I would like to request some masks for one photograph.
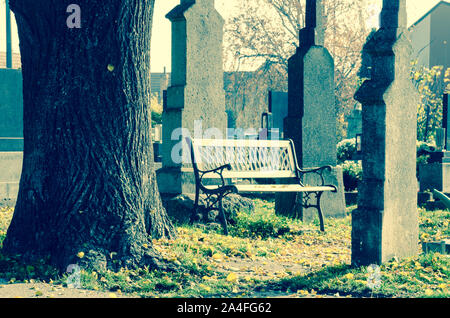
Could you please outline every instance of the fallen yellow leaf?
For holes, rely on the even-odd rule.
[[[309,292],[306,290],[298,290],[297,293],[301,295],[309,295]]]
[[[344,276],[345,278],[350,280],[354,278],[354,274],[350,273],[349,273]]]
[[[226,279],[228,282],[232,282],[233,283],[237,282],[238,278],[236,274],[234,273],[230,273],[227,277]]]
[[[199,284],[199,288],[200,287],[205,290],[209,292],[210,290],[211,292],[211,287],[208,286],[204,284]]]

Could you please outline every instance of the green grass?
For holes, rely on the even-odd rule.
[[[351,295],[357,297],[450,297],[449,289],[450,261],[449,257],[435,253],[431,253],[414,258],[398,261],[390,261],[378,267],[380,273],[376,274],[370,267],[352,268],[346,265],[331,267],[306,275],[281,280],[272,284],[273,289],[300,291],[314,291],[319,293],[330,294]]]
[[[450,297],[450,257],[436,253],[422,254],[418,245],[418,257],[390,261],[378,267],[379,273],[367,267],[350,267],[351,216],[339,220],[327,219],[325,233],[318,231],[318,223],[308,224],[275,215],[272,202],[255,199],[256,209],[254,213],[243,212],[238,214],[236,224],[230,228],[230,236],[223,236],[220,229],[215,230],[202,227],[188,226],[178,226],[178,238],[174,240],[153,240],[153,246],[166,262],[172,262],[181,268],[176,272],[155,271],[144,268],[133,270],[124,268],[119,271],[92,272],[81,269],[80,280],[82,288],[117,293],[128,293],[144,297],[250,297],[279,292],[300,297],[318,297],[323,294],[336,294],[360,297]],[[0,279],[12,282],[49,282],[54,284],[67,285],[69,274],[60,275],[43,260],[30,265],[21,263],[20,258],[6,257],[0,253]],[[449,228],[450,211],[427,211],[420,208],[420,241],[439,240],[450,237]],[[0,209],[0,246],[13,213],[12,209]],[[348,212],[354,207],[349,207]]]
[[[423,241],[439,241],[446,238],[450,238],[450,211],[446,210],[447,211],[428,211],[422,208],[423,209],[419,209],[420,221],[420,229],[421,233],[420,238]]]

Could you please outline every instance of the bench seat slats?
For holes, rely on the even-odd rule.
[[[304,186],[293,184],[269,184],[265,185],[255,184],[234,184],[239,193],[269,192],[314,192],[329,191],[333,191],[334,188],[326,186]],[[204,187],[210,190],[214,190],[219,188],[219,186],[213,185],[209,185]]]
[[[248,179],[269,178],[296,178],[296,174],[295,171],[289,171],[291,170],[283,171],[235,171],[223,171],[222,176],[225,179],[229,179],[238,178],[243,179],[250,178]],[[219,179],[222,177],[216,173],[207,173],[202,176],[202,179]]]

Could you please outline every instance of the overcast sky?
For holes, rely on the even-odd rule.
[[[171,30],[169,21],[164,16],[174,7],[181,2],[178,0],[156,0],[152,40],[152,51],[151,68],[152,72],[162,72],[165,66],[170,72],[170,34]],[[407,0],[408,18],[408,23],[411,24],[416,21],[435,5],[440,1],[438,0]],[[247,1],[245,0],[216,0],[216,7],[225,19],[232,16],[235,2],[240,1]],[[0,51],[6,51],[6,46],[5,39],[6,35],[5,30],[5,9],[4,0],[0,0]],[[13,51],[19,53],[19,48],[15,23],[13,22],[12,30],[13,32]],[[378,0],[381,4],[382,0]]]

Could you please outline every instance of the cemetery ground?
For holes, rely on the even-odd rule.
[[[154,246],[166,260],[179,266],[180,270],[175,272],[153,271],[146,268],[132,270],[124,268],[117,272],[80,271],[80,289],[67,288],[68,274],[59,275],[42,261],[34,264],[23,264],[17,259],[0,254],[0,297],[52,298],[65,297],[130,297],[171,298],[175,297],[198,298],[219,297],[223,298],[326,297],[372,297],[385,298],[450,297],[450,256],[437,253],[423,253],[419,244],[417,257],[399,260],[395,259],[380,266],[379,272],[370,267],[351,267],[351,211],[355,206],[347,208],[347,217],[343,219],[326,219],[326,233],[319,232],[317,223],[308,224],[274,215],[272,202],[254,198],[256,207],[254,213],[240,212],[228,236],[222,236],[220,226],[177,226],[178,236],[175,240],[153,240]],[[420,208],[420,242],[450,238],[450,211],[429,211]],[[0,245],[4,238],[13,212],[12,208],[0,208]],[[78,257],[82,258],[84,252],[80,251]]]

